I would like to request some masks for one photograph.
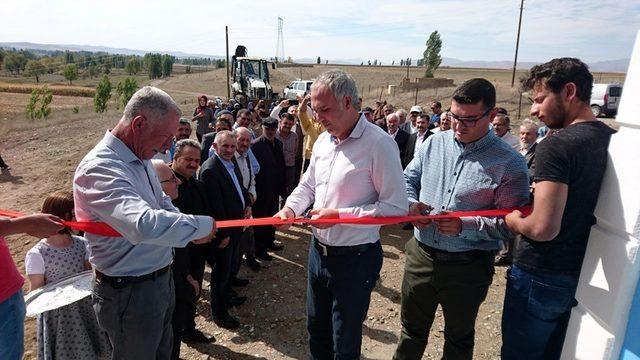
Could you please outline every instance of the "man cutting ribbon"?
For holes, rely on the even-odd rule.
[[[397,216],[406,215],[408,207],[406,195],[402,186],[402,171],[398,148],[394,140],[359,114],[359,101],[356,84],[353,78],[345,72],[333,70],[321,74],[311,87],[311,104],[318,120],[326,130],[314,144],[310,164],[300,183],[294,190],[277,216],[283,219],[289,219],[301,214],[313,203],[312,219],[354,217]],[[307,307],[310,354],[312,359],[360,359],[363,325],[368,310],[371,293],[379,276],[383,258],[378,225],[364,226],[318,224],[313,227],[313,237],[309,252]]]
[[[171,318],[174,305],[174,285],[169,269],[173,259],[172,247],[186,247],[189,242],[208,243],[217,231],[212,217],[182,214],[173,206],[169,197],[163,193],[159,179],[149,161],[155,154],[166,151],[171,145],[178,128],[180,109],[170,96],[161,90],[147,86],[137,91],[125,107],[123,116],[114,129],[107,131],[104,137],[83,159],[76,170],[73,184],[76,216],[80,221],[103,221],[123,236],[111,237],[87,233],[86,237],[89,242],[90,262],[96,273],[93,297],[93,305],[99,324],[107,333],[113,348],[113,359],[167,359],[171,356],[172,342]]]
[[[414,238],[407,242],[401,304],[402,333],[394,359],[417,359],[422,357],[438,304],[443,308],[445,324],[445,340],[443,359],[473,359],[474,327],[479,306],[484,301],[494,273],[494,251],[500,248],[501,241],[505,241],[514,236],[505,225],[504,219],[470,216],[431,220],[417,220]],[[470,79],[454,90],[451,107],[452,129],[435,134],[425,141],[412,161],[405,170],[406,188],[410,204],[409,213],[414,216],[431,210],[435,213],[446,211],[497,209],[521,206],[527,203],[529,198],[529,185],[527,168],[523,157],[489,130],[489,124],[495,113],[496,94],[494,86],[486,79]]]

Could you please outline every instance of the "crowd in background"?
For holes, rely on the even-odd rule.
[[[319,196],[340,203],[360,195],[381,208],[352,207],[348,216],[438,213],[444,211],[518,207],[534,202],[537,208],[544,209],[552,193],[581,210],[552,211],[555,233],[543,233],[517,213],[505,219],[475,218],[417,222],[403,226],[408,233],[405,273],[402,286],[402,335],[394,359],[410,359],[422,356],[437,305],[445,309],[445,358],[468,359],[472,357],[475,319],[492,279],[494,265],[511,267],[522,278],[556,280],[551,274],[561,273],[572,299],[587,233],[581,226],[588,225],[598,191],[603,167],[601,159],[591,164],[573,164],[564,171],[557,166],[577,149],[562,127],[597,140],[599,152],[605,151],[611,131],[592,124],[586,131],[584,100],[590,74],[578,59],[562,59],[533,69],[527,86],[535,95],[531,114],[543,120],[550,130],[527,118],[514,130],[507,110],[496,106],[494,85],[483,79],[471,79],[458,86],[447,109],[434,100],[427,111],[417,104],[406,110],[383,101],[364,107],[350,75],[338,71],[322,75],[310,92],[296,101],[243,103],[200,95],[192,116],[184,117],[168,94],[148,86],[137,92],[125,109],[123,118],[81,162],[74,178],[74,192],[58,192],[48,197],[41,211],[65,220],[106,221],[124,237],[79,236],[64,229],[49,234],[29,251],[24,262],[32,290],[86,269],[94,268],[96,285],[93,297],[38,316],[38,357],[47,359],[75,355],[84,358],[149,358],[148,348],[156,348],[158,358],[179,358],[180,342],[213,342],[215,337],[196,328],[196,304],[202,295],[205,265],[211,266],[209,300],[213,320],[220,328],[237,329],[241,322],[228,311],[247,302],[240,289],[251,285],[239,272],[243,264],[253,271],[266,271],[264,265],[285,246],[276,239],[274,226],[216,228],[215,221],[258,217],[311,215],[318,218],[346,216],[317,206]],[[361,327],[380,268],[371,267],[366,289],[341,292],[325,283],[320,268],[333,256],[372,256],[362,266],[380,261],[378,234],[366,233],[371,241],[353,242],[362,232],[317,226],[311,247],[320,253],[309,257],[308,327],[312,357],[359,358]],[[512,330],[504,336],[503,358],[518,358],[518,349],[528,348],[516,334],[516,328],[525,330],[543,359],[560,356],[554,332],[566,330],[569,303],[542,324],[515,306],[524,280],[510,280],[504,311]],[[571,166],[597,167],[589,184],[580,183]],[[583,187],[592,192],[588,202],[578,207],[575,193],[567,195],[567,186]],[[579,219],[572,229],[561,229],[559,219],[573,216]],[[542,160],[535,158],[542,139],[553,138],[554,144],[543,147]],[[558,81],[546,68],[574,72]],[[329,184],[333,167],[339,169],[343,183]],[[350,170],[371,166],[364,179]],[[533,218],[546,225],[547,218],[534,211]],[[121,289],[138,292],[134,302]],[[372,188],[357,191],[361,180]],[[349,128],[336,119],[349,118]],[[563,240],[578,249],[563,248]],[[345,265],[339,272],[357,271]],[[347,163],[339,154],[352,154]],[[125,321],[130,314],[139,324]],[[374,142],[357,142],[360,136]]]

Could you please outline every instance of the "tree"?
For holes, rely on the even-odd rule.
[[[317,64],[321,64],[321,58],[319,55],[317,58]]]
[[[400,64],[400,66],[404,66],[404,59],[401,59]]]
[[[40,61],[36,60],[29,60],[26,65],[25,68],[25,73],[29,76],[33,76],[36,78],[36,82],[39,83],[39,77],[47,72],[46,68]]]
[[[88,67],[88,71],[90,78],[92,78],[98,75],[99,69],[96,63],[92,62]]]
[[[26,57],[23,54],[15,52],[9,52],[4,59],[4,68],[8,71],[13,74],[18,74],[25,68],[27,61]]]
[[[371,60],[368,60],[368,66],[371,66]]]
[[[378,65],[378,61],[376,58],[373,63],[374,66],[377,66]]]
[[[433,31],[429,37],[426,43],[427,47],[423,54],[423,59],[426,66],[425,77],[433,77],[433,74],[440,65],[442,60],[440,54],[442,43],[438,31]]]
[[[117,100],[117,109],[124,108],[133,95],[138,89],[138,85],[135,79],[131,77],[127,77],[127,78],[119,82],[116,88]]]
[[[411,58],[407,58],[405,61],[405,65],[407,66],[411,66],[412,62],[412,59]]]
[[[65,52],[65,62],[66,64],[75,63],[74,58],[74,54],[67,50]]]
[[[147,53],[144,57],[144,62],[147,69],[148,75],[150,79],[160,78],[162,75],[162,56],[157,53]]]
[[[140,62],[135,56],[134,58],[132,58],[126,63],[125,67],[125,71],[129,76],[135,75],[139,72],[141,67]]]
[[[74,64],[68,64],[65,68],[63,72],[64,77],[68,80],[69,80],[69,84],[72,85],[72,81],[77,79],[78,77],[78,70],[76,65]]]
[[[107,109],[107,103],[111,96],[111,84],[107,75],[104,75],[96,88],[96,92],[94,96],[94,108],[95,112],[105,112]]]
[[[395,64],[395,60],[392,61],[392,66],[396,65]]]
[[[170,76],[172,73],[174,60],[176,59],[172,56],[167,54],[163,54],[165,55],[162,55],[161,60],[162,76],[165,77]]]

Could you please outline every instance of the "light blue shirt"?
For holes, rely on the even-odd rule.
[[[81,221],[100,221],[106,223],[124,236],[120,237],[108,237],[87,233],[85,237],[89,243],[90,256],[89,260],[96,269],[109,276],[141,276],[167,266],[172,262],[172,247],[185,247],[190,241],[207,236],[212,231],[213,221],[212,217],[181,214],[172,204],[170,198],[163,193],[160,182],[149,160],[140,160],[120,139],[107,132],[104,137],[83,159],[76,170],[73,186],[76,218]]]
[[[243,209],[246,205],[245,204],[243,193],[238,179],[234,171],[235,167],[234,163],[232,161],[228,161],[215,154],[224,166],[230,176],[231,177],[239,197],[241,200],[243,205]]]
[[[526,205],[529,200],[529,184],[527,167],[523,157],[507,144],[498,138],[493,131],[488,131],[487,135],[473,143],[465,145],[457,141],[452,130],[448,130],[431,135],[421,146],[417,154],[404,171],[407,193],[410,203],[420,201],[433,207],[432,215],[445,211],[461,211],[509,208]],[[415,237],[421,242],[434,248],[452,252],[459,252],[477,249],[486,250],[495,250],[500,248],[500,242],[507,240],[514,236],[507,228],[502,218],[468,217],[462,219],[462,232],[456,236],[441,235],[437,230],[435,224],[422,229],[415,229]]]

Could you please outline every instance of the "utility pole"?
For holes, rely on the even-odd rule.
[[[228,30],[228,26],[225,26],[226,47],[226,62],[227,82],[227,98],[229,101],[230,97],[230,74],[229,55],[229,51]]]
[[[521,0],[521,2],[519,20],[517,35],[517,38],[515,52],[514,63],[513,67],[512,76],[511,87],[514,87],[516,69],[518,53],[519,43],[521,28],[522,17],[523,7],[524,0]]]

